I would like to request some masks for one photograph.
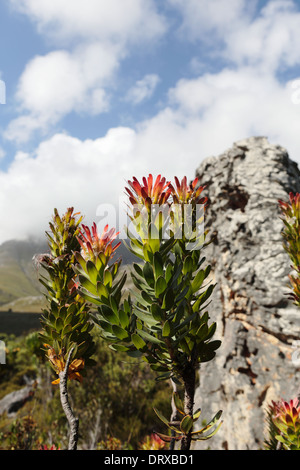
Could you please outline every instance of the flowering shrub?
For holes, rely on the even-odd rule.
[[[140,444],[140,450],[161,450],[165,449],[166,445],[164,441],[156,434],[150,434],[152,435],[146,437],[144,441]]]
[[[206,426],[197,432],[192,429],[200,414],[199,410],[193,412],[196,381],[196,374],[199,364],[213,359],[222,342],[213,339],[216,329],[216,323],[209,323],[208,302],[215,286],[208,281],[211,266],[204,267],[205,258],[201,253],[208,243],[203,228],[203,216],[207,198],[202,196],[204,187],[200,186],[197,178],[189,185],[185,176],[180,182],[176,176],[172,184],[159,174],[155,180],[151,174],[140,183],[135,176],[125,189],[129,199],[128,214],[136,233],[134,236],[127,227],[129,242],[128,249],[140,259],[140,263],[133,263],[132,279],[138,294],[123,300],[122,290],[126,280],[126,273],[120,274],[121,259],[114,259],[120,243],[114,244],[118,234],[114,228],[105,227],[103,232],[99,235],[95,222],[90,230],[70,208],[62,218],[55,209],[53,221],[50,225],[52,235],[48,234],[50,254],[41,256],[40,262],[47,272],[49,277],[41,277],[42,284],[46,287],[49,308],[45,310],[42,322],[44,331],[42,336],[49,360],[59,378],[52,383],[61,385],[62,404],[66,406],[65,400],[66,392],[64,381],[65,377],[81,382],[86,365],[90,364],[93,351],[93,343],[90,333],[94,323],[99,327],[100,334],[113,350],[125,352],[131,356],[143,358],[158,375],[158,380],[170,379],[183,385],[184,395],[183,399],[174,393],[174,401],[181,418],[178,424],[171,423],[156,410],[156,414],[175,434],[174,436],[160,435],[166,441],[181,440],[181,450],[188,450],[193,440],[210,439],[219,428],[220,410]],[[74,421],[71,408],[67,405],[66,413],[70,423]],[[98,310],[91,312],[91,304]],[[212,428],[212,433],[204,434]],[[170,234],[166,238],[166,229]]]
[[[266,443],[267,449],[282,448],[285,450],[300,450],[300,406],[298,398],[294,398],[289,402],[282,400],[275,402],[273,400],[268,410],[269,434],[269,439]],[[280,200],[278,202],[282,217],[281,218],[284,224],[284,228],[282,232],[283,242],[283,246],[290,258],[295,274],[289,275],[290,285],[292,291],[289,295],[289,298],[294,301],[295,305],[300,306],[300,193],[293,194],[291,191],[287,202]]]
[[[82,218],[75,215],[72,207],[61,217],[55,208],[53,220],[50,224],[51,234],[47,232],[48,244],[51,253],[39,256],[39,263],[47,273],[47,277],[40,275],[40,281],[46,289],[46,297],[48,301],[48,308],[43,311],[42,321],[43,331],[41,337],[50,362],[57,374],[63,371],[69,354],[73,349],[71,366],[69,372],[69,378],[81,381],[82,377],[77,372],[93,361],[89,360],[94,350],[94,345],[90,332],[94,325],[90,322],[89,306],[78,294],[75,281],[74,265],[76,261],[74,254],[80,247],[78,240]],[[54,382],[59,384],[59,379]]]
[[[296,305],[300,306],[300,233],[300,193],[289,193],[289,202],[279,201],[279,205],[282,215],[282,220],[285,226],[282,234],[283,238],[283,245],[291,260],[293,269],[295,270],[295,275],[289,275],[289,278],[293,292],[288,297],[293,300]]]
[[[124,351],[136,357],[142,357],[158,375],[159,379],[179,380],[184,385],[185,395],[183,408],[184,422],[181,426],[180,435],[183,450],[189,449],[191,441],[203,437],[200,432],[192,433],[194,421],[193,405],[196,382],[196,370],[199,364],[213,359],[215,352],[220,347],[220,341],[211,341],[216,329],[216,323],[209,324],[209,316],[206,310],[207,302],[213,291],[214,285],[203,286],[210,273],[210,266],[202,268],[205,258],[200,256],[206,235],[190,229],[191,238],[187,238],[185,234],[180,238],[175,238],[172,223],[169,238],[164,240],[164,228],[172,219],[171,212],[156,211],[157,207],[171,209],[175,203],[190,205],[190,223],[196,226],[198,222],[197,206],[206,204],[206,198],[200,197],[203,187],[197,187],[198,179],[188,186],[185,178],[180,182],[176,177],[174,186],[160,175],[155,179],[151,174],[140,183],[135,177],[126,189],[129,199],[129,216],[135,229],[137,237],[128,230],[129,243],[128,248],[141,260],[141,264],[133,263],[132,279],[138,292],[133,300],[130,296],[121,303],[121,291],[126,279],[126,274],[117,279],[120,261],[112,262],[111,257],[118,246],[112,247],[114,230],[105,229],[105,234],[98,236],[95,224],[91,231],[85,227],[86,236],[80,244],[84,252],[74,254],[78,263],[75,270],[78,275],[78,291],[83,298],[97,306],[98,311],[93,318],[100,328],[101,336],[108,341],[110,347],[117,351]],[[186,219],[183,215],[176,221],[182,229]],[[220,417],[221,411],[213,419],[214,425]],[[187,245],[193,241],[193,250]]]
[[[51,445],[51,447],[49,447],[46,445],[41,445],[40,449],[38,450],[60,450],[60,448],[57,448],[56,445],[52,444],[54,445]]]
[[[285,450],[300,450],[300,404],[298,398],[295,398],[289,402],[289,403],[283,400],[276,402],[272,401],[272,405],[269,405],[270,413],[274,425],[277,430],[277,434],[275,434],[275,439],[282,444]]]
[[[46,298],[49,306],[44,310],[41,322],[43,329],[41,336],[49,361],[59,378],[52,383],[59,384],[61,401],[65,413],[71,429],[69,444],[69,449],[75,450],[77,446],[78,432],[78,420],[74,415],[68,400],[67,380],[69,379],[81,382],[85,366],[92,363],[91,357],[94,351],[94,343],[90,333],[94,325],[90,319],[90,308],[87,302],[78,295],[75,279],[74,267],[76,263],[74,252],[81,248],[78,239],[80,232],[80,225],[82,218],[75,214],[73,208],[69,208],[62,217],[55,208],[53,219],[50,223],[51,234],[47,232],[48,244],[50,253],[39,256],[36,261],[46,270],[47,276],[41,275],[39,280],[46,289]]]

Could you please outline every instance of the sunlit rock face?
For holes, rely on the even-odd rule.
[[[207,185],[205,192],[210,199],[204,223],[216,239],[206,250],[207,261],[213,266],[213,282],[217,283],[212,302],[208,307],[211,318],[218,323],[216,339],[222,339],[222,345],[213,361],[200,366],[200,383],[196,393],[195,407],[202,407],[203,419],[211,418],[214,412],[223,409],[223,425],[211,440],[196,445],[198,449],[206,448],[235,450],[262,449],[264,444],[266,407],[272,399],[278,400],[282,397],[287,400],[297,396],[300,379],[300,310],[286,297],[289,292],[288,275],[291,271],[290,260],[283,248],[281,232],[283,227],[278,206],[278,199],[287,200],[289,191],[300,191],[300,174],[297,164],[290,159],[286,150],[278,145],[271,145],[266,137],[253,137],[236,143],[222,155],[205,159],[196,171],[202,183]]]

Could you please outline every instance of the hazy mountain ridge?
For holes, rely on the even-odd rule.
[[[38,269],[34,264],[32,259],[35,254],[42,253],[49,251],[46,241],[42,241],[27,239],[29,240],[11,240],[3,243],[0,247],[0,311],[4,311],[11,310],[17,312],[40,312],[41,308],[44,303],[43,288],[38,279],[39,275]],[[135,258],[127,249],[123,242],[118,249],[114,259],[121,257],[124,265],[131,264]]]

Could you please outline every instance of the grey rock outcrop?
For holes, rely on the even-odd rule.
[[[278,199],[287,200],[289,191],[300,191],[300,174],[297,164],[290,159],[286,150],[279,146],[270,144],[266,137],[253,137],[236,143],[221,156],[207,158],[201,164],[196,173],[207,187],[205,192],[210,201],[206,215],[205,225],[215,236],[215,241],[205,250],[207,259],[213,268],[213,282],[217,283],[212,302],[208,308],[211,318],[218,323],[216,338],[223,341],[214,361],[200,366],[200,383],[196,393],[195,406],[203,408],[203,418],[210,418],[219,408],[223,410],[223,424],[212,440],[196,445],[199,450],[204,448],[238,450],[258,450],[264,447],[266,407],[272,399],[290,399],[297,395],[300,384],[300,311],[287,297],[286,293],[290,291],[287,277],[291,270],[289,257],[283,249],[281,231],[283,227],[278,206]]]

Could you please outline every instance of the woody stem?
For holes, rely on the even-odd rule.
[[[70,433],[69,439],[68,450],[77,450],[78,434],[79,423],[79,419],[75,417],[72,409],[69,402],[68,392],[67,385],[68,375],[68,371],[71,359],[72,354],[75,348],[72,348],[68,356],[64,370],[59,373],[60,383],[59,381],[60,389],[60,398],[63,410],[69,423]]]

